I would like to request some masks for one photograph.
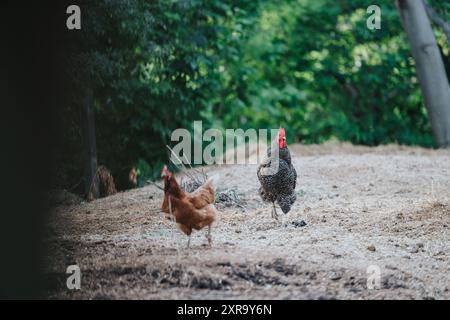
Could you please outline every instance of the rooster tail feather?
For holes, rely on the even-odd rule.
[[[220,181],[220,175],[216,173],[212,176],[208,178],[208,179],[205,183],[205,185],[210,184],[212,185],[214,189],[216,189],[215,185],[216,187]]]

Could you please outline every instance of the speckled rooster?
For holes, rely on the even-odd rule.
[[[297,175],[296,171],[292,164],[290,152],[286,143],[285,128],[280,128],[277,137],[267,149],[267,158],[262,162],[258,168],[257,173],[261,186],[259,190],[260,195],[263,201],[273,203],[272,217],[277,219],[278,217],[275,205],[275,201],[279,205],[284,214],[288,213],[296,199],[296,195],[295,191]],[[278,158],[275,158],[277,155],[278,150]]]

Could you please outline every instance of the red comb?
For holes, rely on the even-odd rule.
[[[278,137],[278,141],[279,147],[283,149],[284,148],[286,147],[286,143],[285,138],[286,140],[285,134],[285,130],[284,128],[280,128],[279,130]]]

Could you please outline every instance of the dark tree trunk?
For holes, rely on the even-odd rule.
[[[97,174],[97,153],[96,146],[95,123],[93,104],[93,90],[89,88],[86,90],[82,105],[82,133],[84,157],[85,169],[84,177],[85,187],[85,195],[91,200],[98,198],[99,192]]]

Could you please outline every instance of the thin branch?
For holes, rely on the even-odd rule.
[[[186,175],[188,175],[191,179],[195,180],[195,177],[194,177],[188,173],[187,172],[186,167],[180,158],[174,153],[173,149],[166,145],[166,146],[176,158],[180,163],[182,166],[182,171],[184,171]],[[179,169],[181,167],[175,163],[175,162],[171,160]]]
[[[163,191],[164,191],[164,188],[156,184],[155,182],[148,180],[147,182],[153,185],[159,189]]]
[[[192,170],[192,168],[193,168],[191,164],[187,158],[187,157],[183,151],[183,156],[186,161],[186,162]]]
[[[186,168],[186,167],[182,161],[174,152],[172,148],[169,147],[171,146],[166,145],[166,147],[170,150],[171,154],[175,156],[176,158],[180,163],[183,167],[185,170]],[[174,163],[177,167],[179,167],[179,163],[178,165],[176,164],[175,163],[175,162],[171,160],[173,164]]]
[[[196,183],[199,184],[201,184],[205,181],[202,181],[193,174],[188,171],[187,168],[181,160],[173,151],[170,147],[166,145],[166,146],[172,153],[180,162],[182,164],[182,168],[180,170],[192,180]],[[195,168],[193,168],[189,161],[188,161],[186,157],[185,158],[190,167],[197,175],[200,174],[199,170]],[[177,165],[178,169],[179,168],[181,167]],[[176,164],[172,161],[172,163]]]
[[[81,184],[84,180],[84,178],[81,178],[75,185],[67,189],[68,191],[72,191],[73,190]]]
[[[437,25],[442,28],[444,32],[446,35],[448,43],[450,44],[450,24],[446,21],[436,12],[432,6],[428,4],[426,0],[423,0],[424,5],[426,9],[426,11],[431,20]]]

